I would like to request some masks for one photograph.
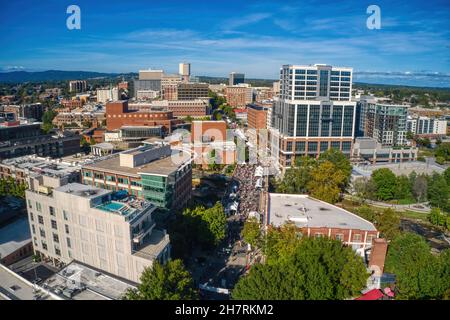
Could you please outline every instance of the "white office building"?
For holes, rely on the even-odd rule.
[[[281,167],[289,167],[295,157],[304,155],[317,156],[321,153],[331,148],[340,150],[344,153],[350,154],[355,133],[356,102],[351,101],[352,77],[352,68],[343,68],[320,64],[306,66],[298,65],[283,65],[280,70],[280,91],[279,96],[274,98],[274,106],[271,112],[271,121],[270,130],[272,145],[271,154],[276,157]]]

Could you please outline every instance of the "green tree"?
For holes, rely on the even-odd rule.
[[[403,175],[402,175],[396,178],[395,195],[395,199],[401,200],[402,199],[412,199],[411,184],[410,180],[407,176]]]
[[[444,142],[440,144],[439,145],[435,151],[435,156],[437,157],[441,157],[446,161],[450,161],[450,142]]]
[[[267,264],[276,264],[286,262],[293,254],[300,243],[298,240],[302,237],[302,234],[293,223],[287,223],[278,228],[269,228],[267,232],[262,241],[263,247],[263,251],[266,257]]]
[[[337,169],[338,170],[342,171],[346,178],[343,187],[345,188],[348,184],[350,180],[352,170],[352,166],[348,158],[339,150],[333,148],[326,151],[319,156],[319,161],[328,161],[334,164]]]
[[[377,217],[377,213],[370,207],[366,205],[359,207],[356,211],[357,214],[363,218],[367,220],[372,222],[376,221]]]
[[[446,226],[447,224],[447,215],[442,212],[439,208],[432,208],[431,212],[428,215],[428,219],[433,225],[442,226]]]
[[[375,186],[373,182],[370,178],[362,177],[358,178],[357,178],[352,182],[352,186],[355,193],[357,197],[358,197],[364,201],[366,199],[375,199],[376,197],[376,191]]]
[[[311,170],[317,165],[317,161],[309,157],[300,157],[296,159],[294,166],[286,170],[283,178],[276,186],[276,192],[281,193],[303,194],[308,192],[307,185],[311,178]]]
[[[396,275],[396,282],[399,293],[396,298],[403,299],[433,299],[441,297],[449,285],[442,281],[443,269],[442,264],[436,257],[431,254],[430,248],[425,239],[416,234],[410,233],[405,233],[392,240],[389,245],[385,266],[386,271]]]
[[[374,183],[376,191],[376,195],[378,199],[383,200],[389,200],[394,198],[395,191],[396,187],[396,176],[391,170],[386,168],[381,168],[383,169],[378,169],[373,171],[371,178]]]
[[[227,225],[226,216],[224,212],[224,208],[220,202],[217,202],[213,207],[208,209],[204,211],[202,218],[207,224],[209,230],[213,237],[213,245],[217,245],[225,238]]]
[[[450,167],[449,167],[444,171],[443,175],[445,179],[448,186],[450,186]]]
[[[129,289],[125,294],[124,299],[129,300],[191,300],[198,299],[198,295],[194,287],[193,279],[188,271],[184,267],[182,261],[177,259],[178,260],[172,260],[163,265],[159,264],[159,262],[155,261],[152,267],[145,269],[141,276],[139,285],[137,289]]]
[[[57,113],[55,110],[50,109],[45,112],[44,113],[42,117],[42,122],[43,122],[42,126],[42,130],[46,133],[48,133],[54,126],[52,122],[55,117],[56,117]]]
[[[375,224],[383,237],[389,240],[393,239],[400,234],[400,218],[398,214],[394,211],[389,208],[383,211],[382,213],[377,216]]]
[[[440,208],[448,212],[450,211],[450,187],[447,183],[445,176],[437,173],[434,173],[430,178],[428,182],[428,199],[431,206]]]
[[[344,172],[336,167],[332,162],[328,161],[324,161],[317,167],[312,169],[311,174],[311,179],[308,183],[307,186],[312,196],[318,199],[331,203],[335,203],[339,200],[341,192],[347,178]]]
[[[425,201],[427,198],[428,178],[423,174],[417,176],[412,187],[412,192],[415,198],[418,202]]]
[[[355,254],[351,248],[343,246],[342,242],[325,238],[305,238],[300,239],[296,238],[296,243],[293,253],[276,263],[262,265],[258,264],[251,269],[249,274],[239,280],[232,293],[232,299],[263,299],[274,300],[281,299],[304,300],[342,299],[353,297],[360,293],[361,289],[365,286],[368,275],[361,258]]]
[[[242,236],[245,242],[249,243],[250,245],[254,247],[258,244],[261,234],[260,225],[258,221],[254,218],[250,218],[245,221],[244,226],[242,232]]]
[[[223,207],[218,201],[212,208],[206,209],[202,206],[198,206],[192,209],[185,209],[181,217],[177,222],[178,226],[173,228],[177,234],[176,239],[185,243],[188,245],[188,249],[198,244],[206,248],[210,248],[215,246],[225,238],[227,223]],[[182,249],[186,246],[182,245]]]

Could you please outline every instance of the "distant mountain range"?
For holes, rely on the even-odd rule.
[[[69,71],[51,70],[46,71],[34,72],[22,71],[4,72],[0,73],[0,82],[24,82],[47,81],[51,81],[74,80],[83,80],[97,78],[113,78],[118,77],[124,75],[117,73],[104,73],[84,71]]]
[[[409,86],[439,88],[450,88],[450,74],[431,72],[375,72],[355,71],[353,77],[354,82],[359,83],[392,85],[397,86]],[[54,81],[74,80],[76,79],[83,80],[99,78],[115,78],[137,76],[137,73],[105,73],[85,71],[71,71],[49,70],[47,71],[32,72],[30,71],[22,71],[0,72],[0,82],[18,83],[23,82]],[[227,77],[217,77],[199,76],[200,81],[211,83],[228,83]],[[251,82],[254,86],[265,85],[269,85],[276,80],[266,79],[246,79],[246,82]]]

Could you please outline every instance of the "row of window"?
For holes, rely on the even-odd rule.
[[[330,148],[340,150],[341,148],[341,142],[337,141],[332,141],[330,146],[328,141],[321,141],[320,144],[320,151],[326,151]],[[295,153],[304,153],[306,149],[306,141],[295,141]],[[319,146],[318,142],[312,141],[314,142],[308,142],[308,152],[314,152],[314,153],[318,151],[318,146]],[[351,141],[343,141],[342,144],[342,151],[351,151]],[[293,142],[289,140],[286,144],[286,152],[293,152]]]
[[[363,240],[361,234],[354,234],[352,238],[352,242],[360,242]],[[344,241],[344,234],[335,234],[334,238],[337,240]],[[367,238],[366,242],[369,243],[371,243],[374,238],[376,238],[376,236],[374,235],[368,235]],[[318,238],[328,236],[324,234],[319,232],[316,232],[314,235],[315,238]]]

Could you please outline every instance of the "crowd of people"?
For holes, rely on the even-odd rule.
[[[239,182],[239,188],[238,192],[240,197],[239,202],[238,213],[246,216],[253,211],[258,211],[259,201],[259,192],[255,187],[257,177],[254,176],[256,167],[253,165],[237,165],[237,166],[234,172],[233,178]]]

